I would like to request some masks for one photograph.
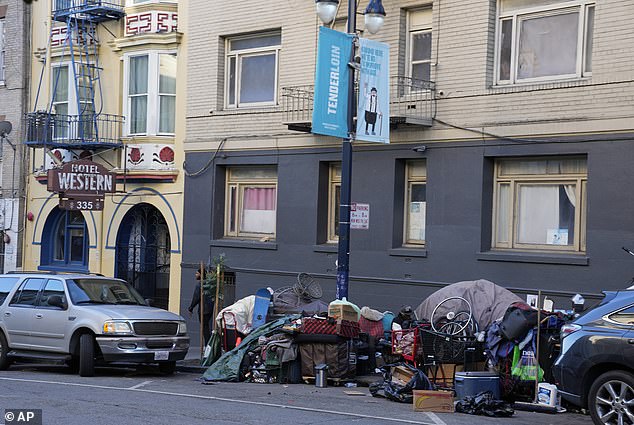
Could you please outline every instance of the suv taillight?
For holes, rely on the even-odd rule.
[[[561,339],[562,339],[571,334],[583,328],[579,325],[573,324],[566,324],[561,327],[560,331],[560,335]]]

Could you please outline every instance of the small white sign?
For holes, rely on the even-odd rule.
[[[165,360],[169,360],[169,351],[158,351],[154,353],[154,360],[158,361]]]
[[[527,304],[531,307],[537,309],[538,307],[538,295],[528,294],[526,296]]]
[[[547,229],[547,244],[558,245],[568,245],[568,229]]]
[[[369,204],[359,203],[352,203],[351,207],[350,220],[350,225],[351,229],[369,229]]]

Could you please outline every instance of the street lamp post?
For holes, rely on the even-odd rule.
[[[347,115],[348,137],[343,139],[342,150],[341,185],[339,224],[336,299],[348,298],[349,274],[350,231],[351,193],[352,161],[352,143],[355,133],[354,121],[355,113],[354,91],[355,75],[355,67],[349,66],[350,77],[347,89],[348,93]],[[373,34],[381,28],[386,14],[380,0],[370,0],[365,12],[366,29]],[[334,20],[337,11],[339,0],[316,0],[317,15],[327,25]],[[347,34],[356,34],[356,20],[357,4],[356,0],[348,0],[348,11]],[[350,62],[354,62],[355,48],[353,47]]]

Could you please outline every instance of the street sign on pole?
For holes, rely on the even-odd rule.
[[[350,73],[347,65],[350,59],[353,45],[353,35],[340,32],[322,26],[319,30],[318,49],[315,78],[315,88],[312,125],[312,133],[320,134],[343,138],[347,138],[349,133],[348,122],[348,89],[350,82]]]
[[[390,96],[389,77],[389,45],[360,37],[359,41],[361,60],[359,78],[359,89],[357,117],[356,140],[385,143],[389,143],[389,126],[390,122],[389,115]]]

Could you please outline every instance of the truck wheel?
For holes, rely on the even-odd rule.
[[[158,364],[159,368],[159,371],[164,374],[169,375],[174,374],[174,373],[176,369],[176,362],[174,361],[170,361],[166,362],[162,362]]]
[[[80,336],[79,370],[79,375],[83,377],[89,377],[94,376],[94,340],[92,335],[88,334],[84,334]]]
[[[9,347],[4,335],[0,330],[0,370],[5,370],[9,367],[11,363],[11,359],[8,357]]]
[[[597,378],[593,383],[590,389],[588,399],[588,406],[592,419],[596,425],[629,423],[634,414],[634,407],[630,406],[630,402],[634,399],[634,375],[628,372],[616,370],[604,373]]]

